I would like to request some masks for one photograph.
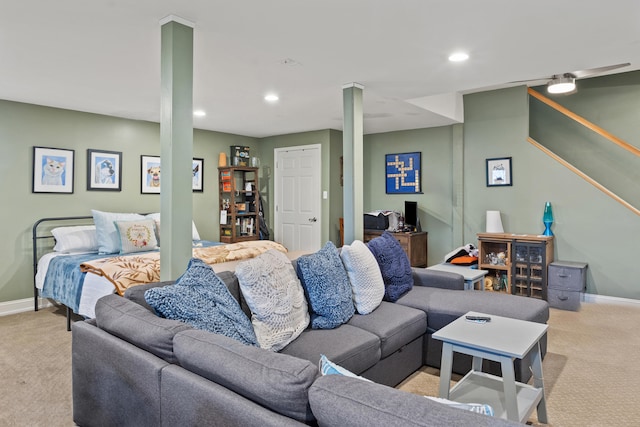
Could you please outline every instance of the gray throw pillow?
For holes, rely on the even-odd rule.
[[[285,254],[274,248],[256,257],[239,263],[236,268],[236,272],[243,295],[251,311],[252,324],[260,347],[274,351],[279,351],[296,338],[305,330],[309,323],[309,317],[307,305],[302,287],[291,262]]]

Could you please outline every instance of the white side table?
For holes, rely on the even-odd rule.
[[[488,270],[473,269],[466,266],[461,266],[448,263],[440,263],[426,268],[432,270],[450,272],[459,274],[463,276],[465,281],[465,290],[475,290],[477,284],[479,286],[479,290],[484,290],[484,284],[483,280],[484,276],[488,274]]]
[[[463,403],[483,403],[491,405],[496,416],[523,423],[529,418],[534,408],[537,408],[538,421],[547,424],[547,417],[541,356],[539,342],[548,329],[547,325],[538,323],[473,312],[469,312],[433,334],[433,338],[443,341],[442,360],[440,374],[440,384],[439,393],[440,397]],[[449,389],[454,351],[473,356],[472,370],[459,381],[453,388]],[[517,358],[521,359],[533,348],[532,367],[534,381],[533,386],[515,381],[513,359]],[[502,378],[482,372],[482,359],[494,360],[501,364]],[[490,316],[492,321],[480,324],[466,320],[465,315]]]

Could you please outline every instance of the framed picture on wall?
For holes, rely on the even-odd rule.
[[[88,149],[87,152],[87,191],[121,191],[122,177],[121,173],[122,169],[122,152]]]
[[[141,155],[141,193],[146,194],[160,194],[161,180],[160,156],[153,156]]]
[[[512,176],[511,157],[504,157],[502,158],[494,158],[486,159],[486,187],[497,186],[512,186]]]
[[[385,154],[385,182],[387,194],[422,194],[421,179],[421,152],[414,152],[412,153]]]
[[[203,164],[204,160],[201,158],[194,158],[192,166],[192,188],[193,192],[203,192]]]
[[[69,194],[73,193],[74,173],[74,150],[42,147],[33,147],[33,160],[32,193],[65,193]]]

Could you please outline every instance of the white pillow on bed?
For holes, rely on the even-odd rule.
[[[152,214],[147,214],[146,217],[154,220],[156,225],[156,230],[158,242],[160,241],[160,213],[150,213]],[[192,219],[192,240],[200,240],[200,237],[194,221]]]
[[[54,237],[56,242],[53,250],[57,252],[69,253],[78,252],[98,252],[98,241],[97,237],[96,226],[92,225],[88,225],[86,226],[76,226],[60,227],[54,228],[51,232]]]
[[[96,210],[91,210],[96,228],[98,244],[98,252],[101,254],[105,254],[118,253],[120,250],[120,241],[118,236],[118,232],[116,228],[115,221],[126,221],[144,219],[143,215],[132,213],[118,213],[104,212]]]

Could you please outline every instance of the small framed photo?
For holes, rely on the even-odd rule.
[[[88,149],[87,152],[87,191],[121,191],[122,179],[122,152]]]
[[[74,150],[42,147],[33,147],[33,170],[32,193],[63,193],[72,194],[74,181]]]
[[[486,187],[497,186],[512,186],[512,157],[504,157],[502,158],[494,158],[486,159]]]
[[[203,164],[204,160],[201,158],[193,158],[192,171],[192,188],[193,192],[203,192]]]
[[[387,194],[419,194],[423,193],[421,185],[421,152],[414,152],[410,153],[385,154],[385,182]]]
[[[153,156],[141,155],[141,194],[160,194],[161,182],[160,156]]]

